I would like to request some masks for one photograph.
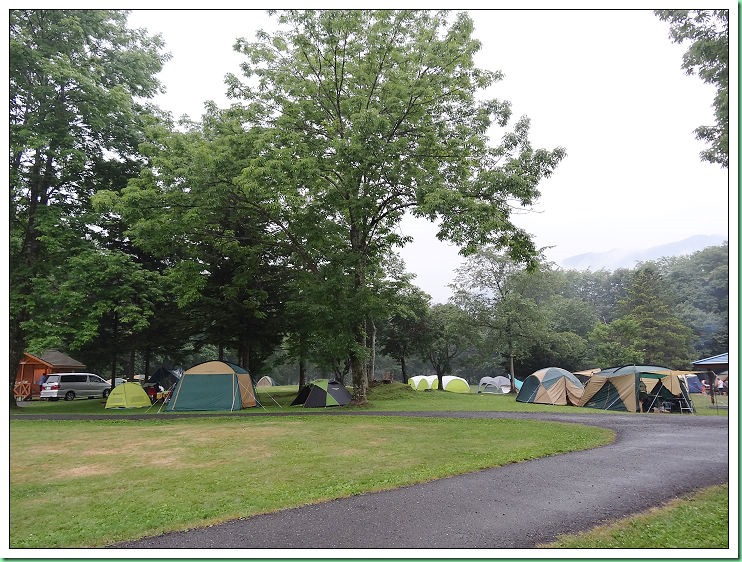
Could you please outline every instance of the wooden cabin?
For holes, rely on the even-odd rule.
[[[57,350],[48,350],[38,357],[26,352],[19,364],[14,389],[15,398],[28,400],[39,398],[40,393],[41,377],[53,373],[78,372],[85,371],[87,366]]]

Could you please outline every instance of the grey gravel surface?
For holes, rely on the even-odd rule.
[[[699,488],[729,481],[729,419],[724,416],[589,414],[534,414],[487,412],[415,413],[363,413],[359,415],[381,415],[533,419],[594,425],[611,429],[618,435],[612,444],[594,449],[543,458],[383,492],[371,493],[229,522],[112,545],[113,548],[138,549],[447,549],[524,549],[552,540],[560,534],[581,531],[614,519],[637,513]],[[352,555],[376,556],[373,550]]]

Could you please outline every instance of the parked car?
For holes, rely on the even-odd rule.
[[[40,397],[42,399],[57,400],[61,397],[68,401],[80,397],[90,398],[97,397],[107,398],[110,392],[110,384],[97,375],[90,373],[66,373],[62,374],[50,374],[42,386]]]

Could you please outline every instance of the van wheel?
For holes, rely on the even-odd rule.
[[[103,399],[107,399],[110,393],[110,389],[104,389],[102,395]]]
[[[64,398],[67,402],[68,401],[74,400],[75,396],[75,394],[73,391],[69,391],[65,394]]]

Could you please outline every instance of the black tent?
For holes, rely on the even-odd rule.
[[[337,381],[324,379],[313,382],[303,388],[291,405],[302,405],[305,407],[314,407],[345,406],[351,402],[351,395],[345,387]]]
[[[170,389],[178,382],[179,378],[171,371],[160,366],[153,374],[149,376],[145,382],[145,385],[152,383],[158,384],[166,390]]]

